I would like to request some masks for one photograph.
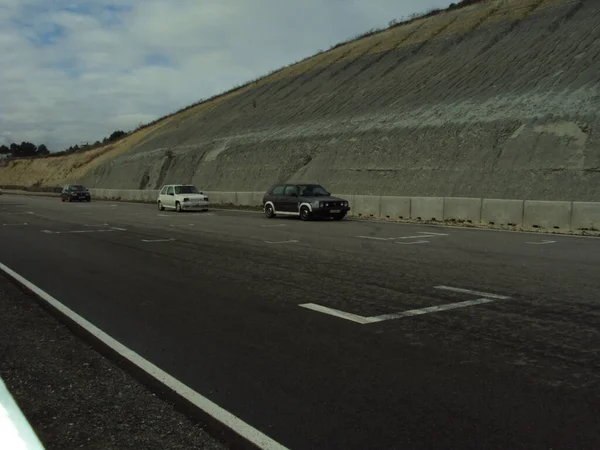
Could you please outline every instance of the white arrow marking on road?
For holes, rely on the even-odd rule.
[[[542,245],[556,243],[556,241],[552,241],[546,240],[545,241],[535,242],[525,242],[528,244],[538,245]]]

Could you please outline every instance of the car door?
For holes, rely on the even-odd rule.
[[[285,212],[298,212],[298,190],[296,185],[286,185],[284,190],[284,194],[281,200],[281,209],[275,208]]]
[[[175,208],[175,200],[174,187],[172,186],[167,186],[167,191],[163,205],[168,208]]]
[[[274,206],[276,211],[283,211],[281,208],[283,207],[282,202],[285,185],[278,185],[273,187],[266,197],[266,201],[271,201]]]

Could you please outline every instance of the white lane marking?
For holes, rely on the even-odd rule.
[[[266,228],[284,227],[286,227],[286,224],[274,224],[272,225],[261,225],[261,227]]]
[[[357,238],[373,240],[387,241],[394,238],[386,238],[367,236],[356,236]]]
[[[192,389],[121,343],[61,303],[49,294],[9,268],[0,262],[0,270],[20,283],[58,311],[83,328],[90,334],[117,353],[132,363],[175,393],[184,398],[195,406],[209,415],[261,449],[268,450],[287,450],[287,448],[245,422]]]
[[[265,243],[272,244],[278,244],[293,243],[297,243],[300,241],[294,240],[288,240],[286,241],[264,241]]]
[[[526,244],[538,245],[542,245],[556,243],[556,241],[544,240],[545,241],[533,242],[526,242]]]
[[[115,204],[112,204],[108,206],[112,207],[117,207],[117,205]]]
[[[501,295],[466,289],[447,286],[439,285],[441,286],[435,286],[436,290],[437,289],[445,290],[460,293],[465,293],[487,298],[503,300],[509,299],[511,297]]]
[[[28,225],[28,223],[4,223],[1,225],[6,226],[19,226]]]
[[[410,242],[396,242],[396,244],[407,245],[420,244],[429,243],[429,241],[412,241]]]
[[[31,211],[27,211],[29,212],[16,212],[18,213],[10,212],[7,214],[11,215],[34,215],[35,213]]]
[[[191,223],[189,224],[171,224],[168,226],[173,227],[182,227],[189,226],[193,226],[196,224]]]
[[[123,231],[127,231],[126,229],[117,227],[111,227],[112,230]]]
[[[449,234],[442,233],[424,232],[418,232],[416,233],[423,234],[433,236],[449,236]]]
[[[159,242],[168,242],[176,240],[171,238],[170,238],[168,239],[152,239],[148,240],[146,239],[142,239],[142,242],[150,243]]]
[[[109,226],[108,222],[103,224],[84,224],[84,226],[89,227],[96,227]]]
[[[95,233],[109,232],[118,231],[114,229],[99,229],[97,230],[75,230],[65,231],[64,233]],[[55,232],[55,234],[59,234],[63,232]]]
[[[374,323],[426,314],[455,309],[478,305],[496,301],[495,299],[485,298],[479,298],[479,299],[460,302],[399,312],[375,316],[366,317],[338,310],[313,303],[301,304],[298,306],[308,309],[326,314],[354,322],[361,324],[367,324]]]
[[[382,321],[425,314],[473,306],[497,301],[495,299],[485,298],[479,298],[479,299],[460,302],[436,306],[417,309],[405,311],[398,313],[386,314],[369,318],[376,321]]]
[[[307,309],[319,312],[340,318],[354,322],[362,324],[373,323],[370,318],[350,313],[345,312],[313,303],[307,303],[305,304],[300,304],[299,306]]]
[[[53,231],[45,229],[46,230],[40,230],[44,233],[51,234],[61,234],[70,233],[74,234],[91,233],[101,233],[119,231],[126,231],[126,229],[120,228],[112,228],[110,229],[97,229],[77,230],[57,231]]]

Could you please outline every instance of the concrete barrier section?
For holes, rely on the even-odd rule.
[[[411,197],[382,196],[380,199],[380,217],[392,219],[406,219],[411,217]]]
[[[352,199],[350,214],[355,216],[366,217],[380,217],[380,196],[371,196],[353,195]],[[342,198],[346,197],[340,196]]]
[[[442,221],[444,214],[444,197],[411,197],[411,218],[426,221],[433,220]]]
[[[539,227],[547,229],[569,229],[571,221],[571,202],[563,201],[534,201],[528,200],[524,202],[524,215],[523,224],[527,227]]]
[[[584,202],[572,202],[571,229],[576,230],[586,229],[587,230],[600,230],[600,203]]]
[[[483,199],[482,204],[482,209],[481,222],[499,225],[523,225],[523,220],[524,202],[520,200],[490,199]]]
[[[204,193],[209,197],[209,201],[214,204],[224,204],[237,205],[238,203],[237,196],[237,192],[223,192],[209,191]]]
[[[261,205],[264,194],[263,192],[236,192],[237,200],[237,205],[242,206],[259,206]]]
[[[444,200],[444,220],[450,220],[463,221],[477,223],[481,221],[482,198],[470,198],[446,197]]]

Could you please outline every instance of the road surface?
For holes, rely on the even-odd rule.
[[[152,205],[104,202],[62,203],[56,198],[5,195],[0,198],[0,261],[143,357],[285,447],[297,449],[434,448],[599,448],[600,386],[600,239],[579,237],[345,220],[341,222],[268,219],[258,213],[215,210],[205,213],[160,212]]]

